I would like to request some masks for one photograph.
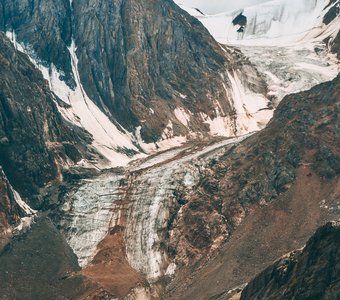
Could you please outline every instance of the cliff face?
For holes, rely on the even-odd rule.
[[[141,126],[140,133],[144,141],[153,142],[179,135],[215,133],[212,119],[224,118],[225,133],[231,135],[249,130],[247,127],[252,120],[244,120],[245,111],[237,111],[232,89],[232,80],[238,76],[247,92],[261,95],[256,99],[258,108],[267,108],[266,86],[259,75],[241,53],[233,49],[223,48],[214,41],[202,24],[182,10],[170,0],[162,1],[107,1],[71,1],[64,0],[39,2],[31,0],[25,1],[3,1],[1,5],[3,13],[0,17],[0,30],[15,32],[17,42],[24,44],[30,55],[50,69],[54,66],[58,72],[58,77],[66,82],[70,88],[74,89],[77,81],[76,75],[73,70],[70,48],[74,40],[80,80],[87,95],[110,117],[113,122],[117,122],[135,135],[137,127]],[[242,120],[238,124],[239,113]],[[247,110],[250,114],[258,112]]]
[[[23,215],[18,204],[16,203],[14,194],[8,181],[1,167],[0,169],[0,252],[4,245],[5,246],[12,236],[13,229],[20,221],[20,217]]]
[[[333,221],[318,229],[314,235],[309,240],[303,249],[294,251],[284,256],[262,272],[251,281],[244,289],[241,296],[241,300],[253,299],[337,299],[340,293],[340,284],[338,280],[340,275],[339,271],[340,261],[339,249],[340,231],[340,222]]]
[[[55,97],[50,91],[46,82],[41,74],[29,60],[27,56],[16,50],[10,41],[0,32],[0,63],[1,67],[0,80],[0,163],[4,172],[13,186],[23,197],[27,197],[30,204],[36,208],[40,207],[42,200],[38,195],[41,189],[55,180],[61,180],[61,165],[72,165],[83,157],[80,153],[90,141],[90,137],[82,130],[64,121],[57,109],[55,102]]]

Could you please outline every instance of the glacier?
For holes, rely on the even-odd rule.
[[[61,212],[60,226],[70,245],[78,257],[79,263],[83,267],[89,264],[97,252],[97,245],[108,233],[110,229],[119,226],[124,229],[126,254],[130,265],[138,271],[144,274],[150,283],[154,283],[161,277],[165,275],[171,276],[176,271],[176,265],[171,260],[162,246],[168,232],[167,227],[171,210],[178,204],[174,192],[181,190],[189,191],[200,180],[200,173],[211,160],[216,159],[225,153],[227,149],[247,138],[250,134],[228,139],[208,145],[198,145],[186,146],[162,152],[151,157],[133,162],[126,168],[120,171],[108,170],[91,179],[82,180],[79,184],[66,193]]]
[[[274,107],[281,101],[283,97],[289,94],[306,90],[317,84],[334,79],[339,72],[339,63],[335,55],[329,53],[326,40],[332,41],[340,29],[340,19],[338,15],[329,25],[323,24],[323,19],[326,14],[333,6],[340,5],[339,0],[332,3],[328,0],[303,0],[299,1],[289,0],[271,0],[260,4],[214,15],[203,15],[196,10],[179,4],[181,8],[199,20],[219,43],[239,48],[256,68],[265,76],[269,91],[268,97],[272,97]],[[233,21],[240,13],[247,18],[247,23],[242,32],[238,32],[240,25],[233,25]],[[231,78],[231,82],[236,81]]]
[[[331,6],[324,10],[329,3],[329,0],[302,0],[298,1],[290,0],[272,0],[256,5],[215,15],[203,15],[196,13],[192,14],[201,21],[218,42],[225,44],[272,46],[277,45],[286,45],[298,43],[303,43],[312,39],[322,40],[322,34],[326,29],[329,31],[326,35],[334,35],[338,31],[340,26],[338,19],[328,26],[323,24],[323,17],[327,11]],[[247,18],[247,23],[243,34],[238,33],[239,25],[234,26],[232,22],[240,13]],[[181,7],[191,13],[193,9],[189,9]],[[333,5],[340,5],[336,1]]]
[[[116,225],[124,228],[125,246],[127,258],[131,266],[145,275],[149,282],[153,283],[165,275],[171,276],[176,270],[176,265],[162,247],[171,211],[178,204],[173,191],[184,190],[189,191],[199,180],[200,172],[213,159],[219,158],[230,147],[245,139],[252,132],[263,128],[271,117],[273,111],[268,108],[268,99],[262,95],[252,93],[242,82],[242,73],[230,71],[227,78],[231,83],[231,90],[227,92],[232,100],[236,118],[226,117],[218,102],[215,102],[216,118],[212,119],[206,114],[201,114],[203,122],[210,125],[211,136],[234,136],[232,129],[235,121],[238,129],[237,135],[245,135],[207,145],[202,148],[196,144],[186,145],[187,137],[173,135],[173,125],[170,119],[161,141],[157,141],[158,149],[152,144],[143,143],[140,132],[141,128],[136,128],[134,133],[119,130],[85,93],[80,81],[77,66],[76,46],[73,42],[69,49],[72,59],[73,72],[78,86],[74,91],[59,79],[60,75],[53,65],[48,69],[33,60],[48,81],[52,91],[70,107],[58,107],[64,118],[90,132],[94,138],[93,146],[107,159],[94,165],[98,168],[103,169],[125,165],[125,169],[114,169],[102,170],[98,176],[82,180],[66,193],[61,211],[60,227],[68,242],[78,257],[79,263],[82,267],[89,265],[98,250],[97,246]],[[327,26],[322,24],[323,10],[328,1],[303,0],[299,1],[283,0],[274,0],[255,6],[213,16],[205,16],[193,8],[187,11],[200,20],[220,43],[238,47],[267,79],[271,96],[278,102],[287,94],[307,89],[316,84],[333,78],[339,73],[338,60],[327,52],[327,46],[322,42],[325,37],[332,37],[339,29],[339,23],[337,19]],[[248,18],[248,24],[244,35],[240,36],[231,21],[241,12]],[[191,112],[177,106],[174,111],[176,117],[185,127],[190,120]],[[19,50],[28,53],[16,40],[14,32],[9,32],[9,36]],[[119,149],[129,149],[135,151],[136,155],[128,157]],[[82,160],[77,167],[88,166],[88,162]],[[16,201],[23,206],[17,194]],[[28,222],[23,219],[23,226]]]

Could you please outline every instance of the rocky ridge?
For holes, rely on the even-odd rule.
[[[220,297],[230,289],[247,281],[249,274],[260,270],[280,253],[289,252],[282,250],[292,248],[291,241],[296,241],[298,247],[313,232],[320,223],[338,215],[339,150],[338,137],[338,91],[339,77],[333,81],[316,86],[309,91],[290,95],[283,99],[276,111],[272,120],[264,130],[250,137],[238,146],[228,151],[212,166],[206,169],[194,191],[183,195],[185,205],[181,208],[181,212],[174,220],[169,244],[176,254],[174,261],[179,266],[183,266],[182,273],[168,287],[167,297],[191,298]],[[221,239],[226,242],[216,256],[207,258],[206,253]],[[287,221],[300,229],[291,231],[286,224],[284,232],[280,229]],[[216,226],[217,215],[223,220],[223,226]],[[307,185],[313,194],[303,193]],[[277,234],[281,234],[280,241],[276,240]],[[197,262],[198,257],[204,257],[202,261]],[[225,263],[231,265],[226,271]],[[191,273],[190,279],[183,279]]]
[[[309,91],[291,95],[285,98],[279,106],[273,119],[266,129],[249,137],[240,143],[220,142],[201,152],[191,147],[168,151],[132,165],[126,175],[122,172],[104,172],[100,177],[81,181],[80,187],[71,189],[63,198],[63,211],[58,215],[65,216],[59,222],[65,235],[81,260],[85,257],[84,273],[97,283],[101,282],[109,292],[124,295],[129,289],[123,289],[113,282],[108,283],[110,276],[118,276],[120,268],[133,267],[137,272],[128,271],[129,278],[148,293],[158,298],[165,286],[165,298],[204,298],[226,293],[228,289],[249,280],[247,266],[254,272],[258,271],[278,256],[302,244],[321,222],[329,220],[338,214],[339,146],[335,141],[338,134],[338,109],[337,105],[339,78],[333,81],[319,85]],[[122,250],[116,244],[116,240],[123,241],[125,252],[117,267],[116,261]],[[240,273],[235,277],[236,269],[241,267],[240,258],[247,257],[247,262]],[[234,264],[229,273],[221,273],[227,263]],[[282,232],[282,224],[286,222],[292,222],[292,230],[286,228]],[[314,192],[312,198],[302,191],[307,187]],[[212,285],[211,280],[217,276],[219,284]],[[282,235],[280,241],[275,238],[280,231]],[[235,257],[223,257],[227,253]],[[256,265],[249,263],[258,259]],[[106,277],[100,277],[103,271]],[[137,286],[130,285],[130,290]]]
[[[340,222],[333,221],[327,224],[318,229],[314,235],[309,239],[306,245],[303,249],[293,251],[281,258],[272,265],[263,271],[246,286],[241,295],[241,300],[252,299],[315,299],[335,299],[340,295],[339,274],[339,267],[340,261],[339,256]]]

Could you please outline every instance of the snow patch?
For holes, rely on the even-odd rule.
[[[22,210],[24,211],[26,215],[31,216],[29,215],[34,215],[38,212],[37,211],[31,208],[27,203],[23,201],[19,193],[10,185],[12,191],[14,196],[15,200]]]
[[[174,111],[174,113],[176,117],[184,126],[188,126],[188,124],[190,121],[190,114],[187,113],[184,108],[180,107],[177,107]]]
[[[202,118],[204,123],[208,124],[210,129],[210,134],[216,136],[234,136],[236,132],[235,129],[235,125],[231,117],[227,116],[222,116],[218,115],[214,118],[211,118],[204,113],[201,112],[200,114]]]
[[[268,100],[264,95],[255,93],[251,91],[245,86],[242,83],[235,70],[233,73],[228,72],[228,77],[231,84],[231,89],[229,90],[224,84],[225,93],[230,97],[231,105],[235,110],[235,113],[231,116],[224,114],[222,108],[218,102],[215,103],[215,111],[216,117],[212,118],[204,113],[201,112],[200,114],[204,122],[210,126],[210,134],[218,136],[229,136],[242,135],[262,129],[268,122],[272,116],[273,112],[272,110],[268,108]],[[221,75],[222,79],[224,79],[222,73]]]
[[[153,143],[145,143],[141,136],[141,126],[137,126],[135,133],[136,141],[141,148],[144,152],[150,155],[167,150],[173,148],[178,147],[182,145],[187,142],[187,138],[184,136],[172,136],[172,123],[173,122],[169,121],[168,125],[163,134],[161,139]]]
[[[15,233],[19,233],[25,231],[31,227],[31,226],[34,222],[34,216],[30,216],[32,217],[24,217],[20,219],[20,221],[19,225],[14,228],[13,231]]]
[[[171,263],[171,265],[170,263],[168,267],[167,267],[165,275],[171,276],[174,275],[177,267],[175,263]]]

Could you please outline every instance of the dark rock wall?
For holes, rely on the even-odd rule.
[[[0,165],[0,252],[2,247],[7,243],[12,234],[11,228],[16,225],[17,225],[19,221],[21,216],[23,216],[22,212],[20,208],[16,202],[12,191],[9,183]]]
[[[323,19],[323,23],[327,25],[328,25],[335,20],[340,18],[339,17],[340,10],[339,1],[337,0],[330,0],[329,4],[327,5],[325,9],[329,8],[332,4],[332,7],[328,10]],[[335,37],[336,38],[332,39],[327,38],[325,41],[329,46],[330,49],[332,53],[336,54],[338,59],[340,59],[340,30]]]
[[[0,6],[2,13],[0,16],[0,30],[5,31],[15,31],[18,41],[26,45],[30,45],[31,51],[37,56],[35,57],[47,66],[52,63],[56,66],[58,70],[62,70],[65,74],[65,78],[69,85],[74,86],[74,82],[71,68],[69,52],[67,48],[71,43],[72,30],[70,0],[47,0],[43,1],[25,0],[21,1],[1,1]]]
[[[17,51],[6,37],[0,32],[0,160],[0,164],[12,185],[23,197],[27,197],[33,207],[38,208],[43,199],[39,199],[39,189],[44,187],[50,182],[56,179],[60,179],[59,160],[63,161],[80,159],[81,155],[74,144],[79,148],[91,139],[83,131],[65,122],[59,113],[54,102],[54,98],[41,74],[29,60],[27,56]],[[79,153],[78,155],[67,157],[66,153]]]
[[[243,291],[240,300],[275,299],[281,300],[286,299],[330,299],[338,299],[340,292],[340,284],[339,280],[340,272],[340,249],[339,245],[340,237],[340,222],[333,222],[325,225],[317,230],[307,243],[305,249],[295,251],[285,256],[263,271],[250,282]]]

